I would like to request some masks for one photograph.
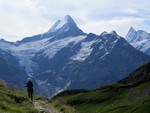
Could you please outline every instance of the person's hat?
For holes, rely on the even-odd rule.
[[[28,78],[28,81],[31,81],[31,78]]]

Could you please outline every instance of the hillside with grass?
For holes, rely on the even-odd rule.
[[[132,73],[126,78],[122,80],[117,83],[106,85],[94,90],[68,90],[61,93],[56,96],[51,100],[51,104],[56,108],[58,109],[64,113],[149,113],[150,111],[150,63],[149,63],[136,70]]]
[[[67,90],[60,93],[50,100],[46,98],[42,97],[34,97],[34,101],[33,102],[31,101],[27,98],[27,94],[17,89],[10,89],[6,86],[4,82],[0,81],[0,113],[149,113],[150,109],[150,63],[149,63],[132,72],[128,77],[124,78],[126,79],[121,80],[116,83],[106,85],[101,87],[94,90],[87,90],[83,89],[77,90]]]
[[[26,94],[21,91],[17,89],[11,89],[10,91],[9,87],[8,89],[4,82],[0,81],[0,113],[38,113],[31,101],[27,98]]]

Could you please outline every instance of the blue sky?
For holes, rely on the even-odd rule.
[[[20,40],[25,37],[43,33],[49,30],[52,25],[54,24],[56,20],[61,19],[66,15],[69,15],[74,19],[78,26],[80,28],[85,32],[87,33],[92,32],[97,34],[101,34],[104,31],[111,32],[112,30],[116,30],[118,34],[124,37],[125,37],[128,31],[131,26],[135,28],[136,30],[140,29],[145,30],[150,33],[150,1],[148,0],[0,0],[0,38],[3,38],[7,40],[12,41]]]

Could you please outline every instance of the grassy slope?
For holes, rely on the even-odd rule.
[[[79,93],[73,94],[63,94],[60,96],[55,97],[51,102],[52,105],[60,110],[65,113],[149,113],[150,109],[150,82],[145,82],[147,83],[133,85],[129,85],[113,84],[101,87],[100,89],[89,91],[85,92],[85,91]]]
[[[33,105],[32,102],[27,99],[24,93],[18,90],[14,89],[15,90],[9,90],[1,81],[0,83],[0,113],[37,113],[37,111],[35,110]]]

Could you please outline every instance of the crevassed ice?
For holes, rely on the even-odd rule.
[[[77,37],[70,37],[58,40],[56,40],[52,42],[47,45],[46,45],[45,49],[43,53],[43,55],[46,55],[49,59],[53,58],[58,51],[65,47],[70,43],[72,42],[77,43],[82,40],[86,38],[86,36],[79,36]]]
[[[86,36],[80,36],[76,37],[70,37],[58,40],[52,41],[54,42],[49,42],[48,39],[49,41],[52,37],[45,39],[44,39],[37,41],[26,43],[24,43],[18,46],[13,45],[8,43],[0,42],[0,49],[7,51],[11,51],[12,55],[16,56],[19,60],[20,65],[24,67],[25,67],[26,72],[29,74],[31,74],[33,72],[32,67],[34,67],[38,68],[38,67],[37,63],[32,60],[33,56],[34,58],[35,53],[36,53],[42,50],[43,52],[44,53],[41,53],[50,59],[54,57],[57,52],[68,45],[69,43],[74,42],[74,44],[75,44],[82,40],[86,38]]]
[[[144,39],[146,40],[142,40],[135,43],[129,43],[134,46],[133,47],[137,48],[136,49],[144,52],[148,50],[150,46],[150,40]],[[146,53],[149,54],[150,56],[150,53]]]
[[[16,56],[19,60],[20,65],[25,67],[26,72],[29,74],[31,74],[33,71],[31,67],[35,67],[39,68],[38,67],[37,63],[32,60],[33,56],[34,58],[35,53],[39,51],[44,48],[44,44],[45,45],[49,42],[47,41],[51,38],[47,38],[49,39],[45,39],[38,41],[31,42],[22,44],[18,46],[13,46],[11,49],[12,55]]]
[[[93,49],[91,47],[94,42],[95,44],[95,41],[90,41],[92,42],[84,42],[80,45],[82,46],[78,53],[75,55],[71,57],[71,59],[80,61],[84,61],[91,53]]]

